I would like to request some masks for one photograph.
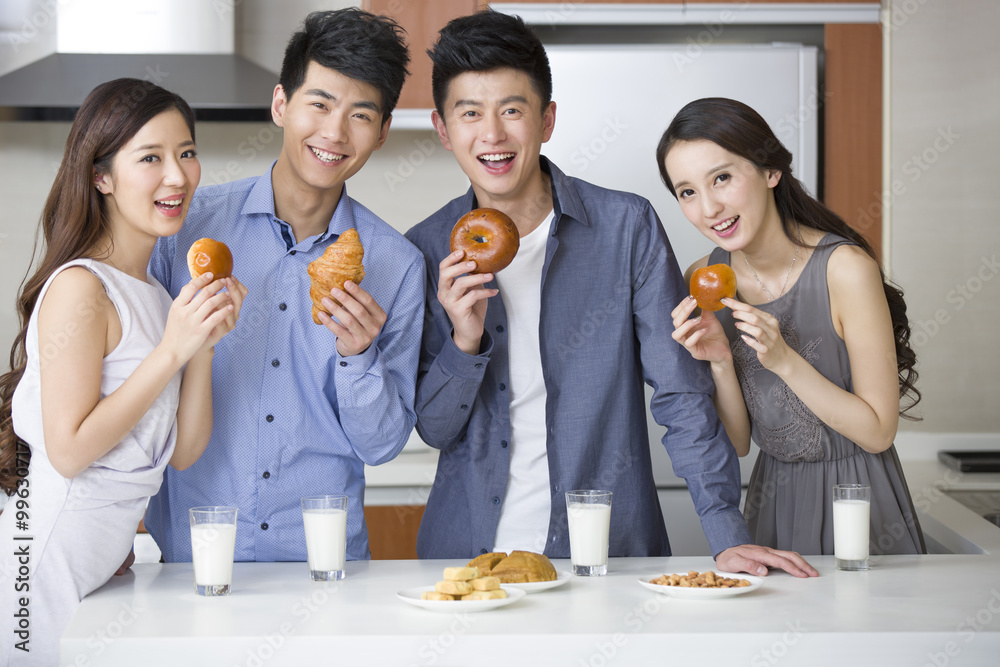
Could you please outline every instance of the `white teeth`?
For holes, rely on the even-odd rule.
[[[516,155],[513,153],[500,153],[496,154],[491,154],[483,155],[479,156],[479,159],[487,161],[499,161],[512,158]]]
[[[711,228],[717,231],[722,232],[727,229],[735,223],[739,216],[735,216]]]
[[[312,151],[321,161],[326,162],[335,162],[341,160],[344,156],[323,151],[312,147],[310,147]]]
[[[183,200],[182,198],[178,200],[165,201],[163,200],[156,200],[155,203],[162,206],[170,208],[175,208],[180,206]]]

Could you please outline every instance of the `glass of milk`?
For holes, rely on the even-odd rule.
[[[612,492],[597,490],[574,490],[566,493],[567,512],[572,568],[573,574],[583,576],[604,576],[607,572]]]
[[[308,567],[312,581],[333,581],[345,578],[347,512],[348,506],[348,497],[344,495],[324,495],[301,498],[307,553]]]
[[[869,570],[870,486],[858,484],[840,484],[833,487],[833,512],[835,565],[838,570],[855,571]]]
[[[195,589],[197,594],[205,596],[225,596],[230,594],[231,587],[237,524],[237,507],[208,506],[189,509]]]

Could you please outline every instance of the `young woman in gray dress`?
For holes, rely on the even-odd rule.
[[[834,213],[811,197],[791,172],[792,157],[757,112],[738,101],[712,97],[687,104],[675,117],[658,144],[657,159],[663,180],[692,224],[720,247],[691,266],[687,273],[710,264],[728,263],[737,275],[737,299],[723,299],[724,310],[695,313],[697,302],[690,296],[675,307],[673,337],[697,359],[709,361],[716,385],[715,406],[739,455],[747,455],[752,437],[761,450],[750,480],[744,513],[757,544],[807,554],[833,554],[832,486],[841,482],[871,485],[871,554],[923,553],[926,548],[893,442],[899,418],[917,402],[915,359],[902,293],[888,282],[869,243]]]

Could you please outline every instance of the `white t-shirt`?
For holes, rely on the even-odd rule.
[[[494,551],[527,550],[542,553],[546,544],[551,508],[550,482],[546,443],[546,392],[541,363],[539,334],[541,278],[548,238],[554,213],[550,213],[535,230],[520,239],[520,247],[512,263],[495,275],[508,319],[510,414],[511,424],[510,463],[507,487],[495,538]]]

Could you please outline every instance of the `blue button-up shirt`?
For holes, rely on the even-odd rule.
[[[413,400],[423,315],[424,264],[420,253],[396,231],[344,192],[325,233],[294,241],[289,225],[276,217],[270,172],[261,176],[197,190],[181,232],[157,243],[150,270],[174,297],[189,280],[186,251],[197,238],[210,237],[226,243],[234,255],[234,275],[249,288],[237,327],[216,346],[213,364],[214,427],[211,440],[200,460],[184,472],[168,468],[161,490],[150,502],[145,522],[169,562],[191,560],[188,509],[195,506],[224,505],[239,507],[235,558],[239,561],[306,560],[300,499],[307,495],[348,494],[347,555],[351,560],[370,557],[363,512],[365,464],[376,465],[394,458],[404,446],[415,422]],[[355,356],[341,358],[335,347],[335,335],[312,320],[307,268],[342,232],[356,227],[365,250],[363,287],[387,313],[387,321],[369,349]]]
[[[670,549],[652,475],[644,403],[644,381],[654,389],[650,410],[657,422],[669,428],[664,440],[676,475],[685,478],[714,554],[751,540],[739,509],[740,475],[736,456],[711,402],[713,387],[709,369],[672,340],[671,310],[688,291],[659,219],[647,199],[607,190],[567,176],[542,157],[542,168],[551,175],[554,210],[541,281],[540,344],[546,399],[547,453],[550,473],[551,509],[545,553],[553,557],[569,557],[565,492],[576,489],[612,490],[610,556],[669,555]],[[437,298],[438,271],[429,269],[426,295],[429,313],[424,332],[416,402],[418,432],[428,444],[441,450],[437,471],[418,536],[418,555],[431,558],[469,558],[492,549],[507,484],[511,447],[507,318],[501,297],[489,299],[480,354],[466,355],[451,341],[452,325]],[[476,206],[472,189],[406,233],[423,252],[428,267],[435,267],[449,252],[449,234],[456,220]]]

